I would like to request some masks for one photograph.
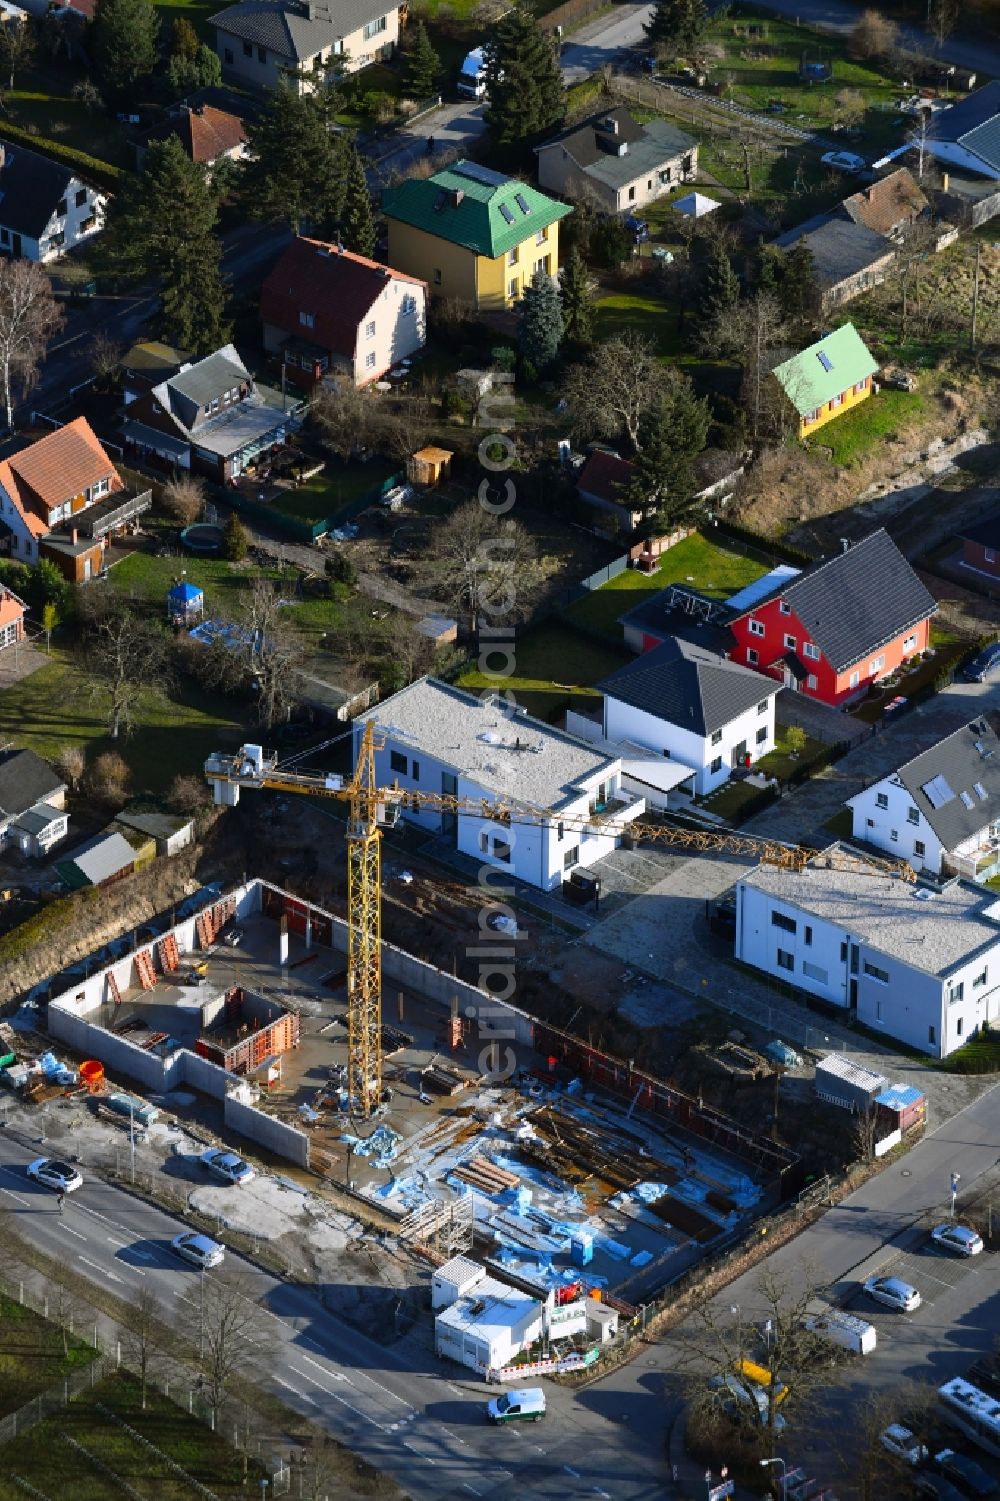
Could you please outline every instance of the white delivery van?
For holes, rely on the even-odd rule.
[[[487,1419],[495,1424],[523,1420],[537,1421],[545,1414],[546,1404],[544,1392],[539,1387],[506,1393],[494,1399],[487,1404]]]
[[[463,62],[457,84],[457,90],[460,95],[480,99],[485,97],[486,87],[485,64],[483,48],[479,47],[469,52]]]
[[[819,1305],[813,1305],[803,1320],[803,1327],[819,1336],[855,1354],[866,1355],[874,1351],[877,1341],[876,1327],[855,1315]]]

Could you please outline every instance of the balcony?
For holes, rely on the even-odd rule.
[[[983,881],[995,872],[1000,863],[1000,830],[982,835],[973,848],[968,847],[944,854],[943,863],[948,872],[973,881]]]
[[[628,794],[619,792],[614,795],[606,802],[592,802],[589,807],[587,817],[587,830],[599,830],[603,824],[629,822],[642,816],[646,809],[646,802],[644,797],[633,797]]]

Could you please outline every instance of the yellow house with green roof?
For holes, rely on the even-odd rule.
[[[533,187],[472,162],[461,161],[427,178],[410,180],[383,193],[382,208],[388,223],[388,263],[398,270],[426,281],[435,296],[454,299],[480,310],[499,311],[515,303],[538,270],[555,277],[559,268],[559,221],[572,211],[570,206],[548,198]]]
[[[772,373],[798,414],[798,435],[802,439],[873,394],[873,377],[879,366],[851,322],[847,323],[774,368]]]

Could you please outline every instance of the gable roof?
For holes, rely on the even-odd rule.
[[[367,21],[384,13],[381,0],[370,0],[365,5],[359,0],[347,0],[334,19],[326,9],[315,6],[288,4],[280,0],[243,0],[211,16],[209,23],[230,35],[296,62],[307,61]]]
[[[600,113],[535,148],[537,154],[556,148],[564,150],[587,175],[614,187],[622,186],[645,172],[651,172],[697,146],[695,139],[663,120],[657,119],[641,124],[622,106]]]
[[[599,690],[617,701],[623,702],[700,736],[709,736],[778,691],[779,684],[769,684],[762,675],[694,643],[672,638],[619,669],[597,684]]]
[[[847,323],[774,368],[773,374],[800,415],[804,416],[875,373],[879,366],[851,322]]]
[[[261,321],[297,335],[304,334],[299,315],[302,311],[313,315],[313,326],[307,331],[310,341],[350,359],[355,354],[358,326],[389,283],[395,281],[426,289],[424,282],[317,239],[299,236],[289,245],[263,283],[260,302]]]
[[[18,816],[55,794],[65,790],[65,783],[49,764],[31,750],[13,750],[0,757],[0,811],[10,817]]]
[[[834,557],[811,568],[770,597],[786,601],[835,671],[843,672],[914,625],[936,613],[937,604],[884,529],[879,529]]]
[[[425,179],[412,179],[382,193],[384,215],[466,248],[479,255],[495,259],[573,211],[571,206],[548,198],[534,187],[474,163],[463,160]]]
[[[624,490],[628,484],[634,468],[632,463],[602,449],[595,449],[588,457],[578,474],[576,484],[578,492],[591,494],[611,504],[628,506]]]
[[[95,836],[56,863],[56,868],[68,884],[75,887],[84,884],[98,885],[123,871],[131,869],[136,859],[136,852],[120,832],[108,832]]]
[[[110,477],[112,492],[124,487],[111,460],[85,418],[79,417],[39,439],[0,463],[0,483],[18,507],[29,530],[37,537],[49,532],[47,512],[82,492],[99,480]]]
[[[968,723],[899,768],[894,776],[906,789],[945,849],[951,851],[991,823],[1000,820],[1000,742],[994,722],[985,718]]]
[[[146,136],[147,143],[164,140],[176,135],[190,159],[198,164],[209,164],[245,143],[247,137],[243,122],[238,116],[208,105],[183,107],[180,111],[149,131]]]
[[[1000,81],[991,81],[969,95],[966,99],[935,115],[930,136],[931,150],[935,141],[952,144],[958,144],[980,157],[995,169],[1000,169]]]
[[[183,366],[177,373],[152,389],[152,396],[185,434],[189,434],[198,428],[200,416],[202,421],[207,420],[202,414],[211,401],[230,389],[250,380],[249,372],[232,344],[228,344],[219,350],[190,365]]]
[[[56,207],[77,180],[67,168],[21,145],[7,142],[0,136],[0,223],[25,237],[37,240],[41,236],[53,215]]]
[[[863,223],[856,222],[840,204],[836,209],[813,217],[778,237],[773,243],[784,250],[804,239],[812,255],[817,282],[821,290],[829,290],[861,272],[894,257],[895,248],[886,238]]]
[[[929,205],[927,198],[907,168],[901,166],[881,179],[863,188],[843,200],[842,208],[854,222],[862,224],[877,234],[886,235],[896,226],[915,217],[926,210]]]
[[[22,620],[27,608],[26,603],[10,590],[5,587],[0,586],[0,628],[5,628]]]

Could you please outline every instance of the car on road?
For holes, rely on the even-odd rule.
[[[486,1414],[488,1421],[497,1424],[515,1421],[538,1421],[544,1416],[546,1409],[546,1399],[542,1388],[518,1390],[503,1394],[487,1403]]]
[[[936,1226],[931,1233],[931,1240],[935,1246],[963,1257],[971,1257],[984,1251],[984,1242],[978,1233],[967,1227],[948,1223]]]
[[[934,1455],[934,1466],[945,1476],[969,1496],[984,1500],[1000,1495],[1000,1484],[975,1461],[947,1447]]]
[[[222,1263],[225,1253],[225,1247],[199,1232],[184,1232],[174,1237],[171,1242],[172,1249],[185,1260],[202,1270],[217,1266]]]
[[[872,1276],[863,1283],[863,1291],[869,1297],[901,1312],[912,1312],[921,1306],[921,1294],[912,1286],[895,1277]]]
[[[880,1434],[880,1442],[883,1448],[909,1465],[915,1466],[924,1462],[928,1457],[928,1448],[919,1442],[911,1430],[900,1424],[891,1424]]]
[[[205,1168],[230,1184],[241,1185],[248,1183],[256,1176],[255,1169],[235,1153],[213,1148],[201,1153],[200,1161]]]
[[[60,1193],[66,1193],[74,1191],[82,1186],[83,1180],[79,1172],[70,1165],[56,1159],[38,1158],[27,1167],[27,1175],[32,1179]]]
[[[962,675],[965,680],[971,682],[984,682],[1000,665],[1000,641],[985,648],[969,661],[962,670]]]
[[[916,1477],[915,1486],[919,1495],[931,1498],[931,1501],[965,1501],[963,1493],[944,1476],[930,1473],[922,1473]]]
[[[866,166],[866,160],[857,154],[845,151],[831,151],[822,155],[821,160],[822,164],[848,174],[855,174],[861,172]]]

